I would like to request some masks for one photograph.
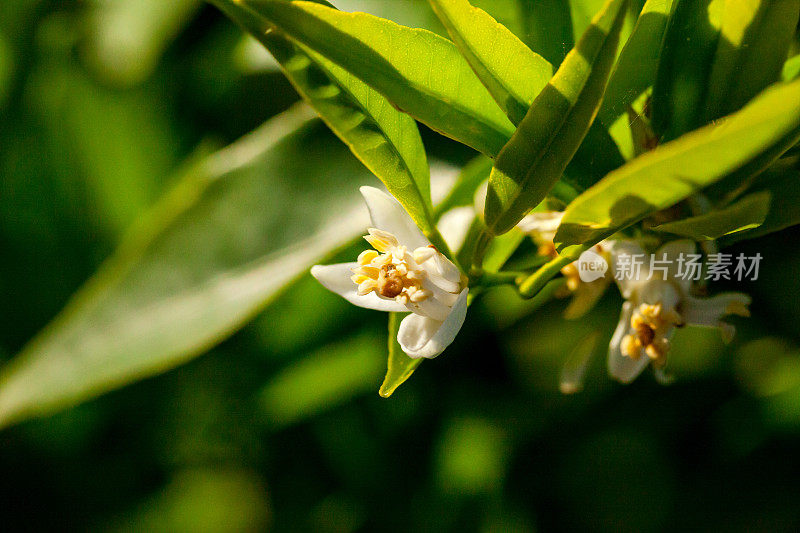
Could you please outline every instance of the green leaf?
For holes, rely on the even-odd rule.
[[[63,311],[0,372],[0,427],[33,416],[45,415],[145,377],[160,373],[191,359],[236,331],[288,284],[331,251],[354,237],[369,222],[354,185],[369,182],[369,172],[315,119],[311,110],[304,105],[273,119],[257,131],[191,168],[185,177],[126,238],[121,246],[92,279],[74,296]],[[308,153],[326,153],[327,159],[313,165]]]
[[[702,106],[708,85],[708,78],[719,38],[722,14],[725,0],[677,0],[665,34],[652,95],[653,126],[656,133],[666,141],[671,140],[702,125]]]
[[[762,177],[766,182],[763,189],[765,193],[770,194],[772,199],[769,211],[763,223],[756,228],[727,236],[720,241],[721,245],[727,246],[743,240],[757,238],[786,228],[800,223],[800,169],[796,165],[791,167],[774,171],[769,170]]]
[[[610,127],[645,90],[652,86],[655,81],[662,41],[675,0],[648,0],[643,9],[629,39],[623,47],[617,62],[610,76],[603,103],[598,115],[603,124]]]
[[[387,398],[391,396],[397,388],[405,382],[413,373],[423,360],[422,358],[414,359],[407,356],[402,350],[397,340],[397,336],[400,324],[405,315],[401,313],[389,313],[388,340],[388,366],[386,375],[378,393],[383,397]]]
[[[220,6],[235,6],[240,3],[254,11],[285,34],[347,70],[383,94],[397,106],[433,129],[493,157],[497,154],[514,131],[514,127],[477,78],[469,65],[451,42],[427,30],[408,28],[374,16],[362,13],[346,13],[312,2],[277,0],[213,0]]]
[[[527,236],[521,231],[517,230],[513,230],[496,238],[490,243],[483,262],[483,269],[487,272],[496,272],[500,271]]]
[[[526,36],[525,41],[531,49],[541,55],[555,67],[560,65],[574,44],[574,36],[569,2],[562,0],[518,0],[518,9],[524,13],[526,30]]]
[[[720,35],[709,78],[704,108],[704,123],[739,109],[770,84],[780,79],[781,71],[788,54],[800,16],[800,0],[726,0],[722,19]]]
[[[549,62],[531,50],[507,28],[500,24],[486,12],[471,5],[468,0],[430,0],[432,6],[461,52],[502,109],[514,124],[520,123],[534,99],[547,84],[554,72]]]
[[[800,4],[794,0],[678,0],[665,37],[652,102],[654,129],[666,140],[671,140],[708,122],[738,109],[769,84],[777,80],[796,26]]]
[[[386,186],[389,191],[405,208],[419,227],[427,233],[433,228],[430,194],[430,174],[424,147],[416,124],[412,118],[394,108],[386,98],[340,67],[302,45],[296,44],[279,32],[269,30],[257,14],[237,4],[230,6],[226,4],[222,8],[259,39],[281,65],[287,77],[297,90],[314,108],[339,138],[349,146],[351,150]]]
[[[625,15],[626,0],[610,0],[572,51],[568,55],[551,81],[536,99],[514,135],[497,158],[490,177],[485,216],[487,228],[494,235],[502,234],[512,228],[533,207],[540,203],[562,174],[583,140],[599,107],[613,61],[616,55],[619,34]]]
[[[783,67],[781,77],[783,81],[792,81],[800,76],[800,54],[789,58],[785,63]]]
[[[778,144],[785,150],[800,137],[800,80],[787,84],[780,84],[770,88],[740,111],[726,118],[659,147],[637,158],[610,174],[595,186],[584,193],[568,206],[555,240],[560,250],[573,245],[589,246],[659,210],[669,207],[743,167],[762,168],[781,154],[773,148]]]
[[[758,227],[764,222],[770,208],[771,196],[769,192],[765,191],[749,195],[724,208],[715,210],[705,214],[659,225],[652,228],[653,230],[688,237],[696,241],[714,240],[724,236]]]

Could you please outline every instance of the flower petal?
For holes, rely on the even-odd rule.
[[[735,332],[735,327],[721,320],[727,315],[749,316],[748,306],[751,302],[751,298],[747,294],[731,292],[721,294],[708,298],[685,297],[682,316],[687,324],[695,326],[720,328],[724,340],[729,343]]]
[[[452,343],[463,324],[466,314],[468,289],[464,289],[446,319],[442,322],[415,314],[410,315],[403,319],[400,325],[397,339],[404,352],[411,358],[433,358],[437,356]]]
[[[538,234],[542,239],[552,241],[565,213],[557,211],[551,211],[549,212],[532,212],[525,216],[517,225],[525,234]]]
[[[628,240],[619,240],[611,242],[609,246],[611,253],[611,268],[613,276],[623,297],[627,299],[631,296],[633,292],[642,282],[646,281],[649,273],[648,262],[645,257],[645,252],[638,243]],[[632,270],[629,266],[634,257],[643,262],[640,270],[637,276],[631,276]],[[629,270],[625,271],[626,265],[620,260],[623,255],[632,258],[627,261],[628,269]]]
[[[455,208],[442,215],[437,225],[440,233],[452,251],[458,251],[463,245],[471,224],[475,218],[475,210],[470,206],[464,206]]]
[[[622,354],[620,347],[623,338],[629,333],[631,317],[634,309],[633,303],[626,301],[623,305],[621,316],[617,327],[610,343],[608,359],[607,365],[609,374],[619,381],[626,384],[631,382],[642,372],[649,362],[651,360],[644,354],[637,359],[633,359]]]
[[[421,247],[428,246],[430,242],[425,237],[401,205],[393,197],[374,187],[362,186],[360,190],[368,207],[373,227],[393,234],[401,244],[412,250]]]
[[[394,300],[382,299],[373,292],[363,296],[358,294],[358,287],[351,279],[352,273],[351,268],[357,267],[358,263],[344,263],[324,266],[318,265],[312,267],[311,274],[325,287],[331,291],[338,294],[356,306],[374,310],[390,312],[407,312],[407,308]]]
[[[680,258],[687,259],[689,255],[696,253],[697,249],[693,241],[685,239],[670,242],[660,247],[655,254],[655,259],[660,261],[666,257],[666,261],[668,261],[667,270],[668,279],[671,280],[679,286],[683,295],[688,294],[691,288],[692,282],[691,277],[685,276],[679,276]]]

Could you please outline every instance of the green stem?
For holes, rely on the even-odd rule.
[[[580,248],[575,251],[570,251],[551,260],[530,276],[519,284],[519,293],[524,298],[531,298],[537,294],[546,284],[560,272],[563,267],[575,261],[580,255],[584,249]]]
[[[470,270],[470,277],[479,278],[483,273],[483,269],[482,267],[484,258],[489,246],[493,240],[494,236],[485,229],[484,229],[479,236],[475,244],[472,263]]]

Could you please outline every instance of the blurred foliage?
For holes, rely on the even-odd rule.
[[[537,531],[797,531],[800,524],[800,331],[800,250],[791,245],[800,235],[796,228],[737,245],[730,251],[764,255],[760,279],[745,288],[754,298],[753,319],[737,321],[738,340],[726,347],[713,332],[689,328],[678,332],[670,365],[676,383],[664,388],[647,377],[625,388],[606,379],[604,352],[621,303],[612,292],[582,321],[564,322],[565,301],[520,300],[505,288],[492,289],[475,305],[454,345],[434,363],[427,363],[387,401],[377,394],[386,362],[385,317],[349,306],[305,276],[236,334],[189,364],[48,417],[24,423],[0,432],[0,522],[4,531]],[[0,332],[0,357],[5,361],[46,325],[121,242],[124,233],[176,186],[200,157],[229,144],[296,103],[298,96],[275,66],[216,10],[196,2],[8,0],[0,4]],[[303,130],[317,149],[297,152],[276,164],[288,173],[248,174],[244,181],[262,179],[271,187],[255,197],[256,180],[237,197],[249,215],[276,205],[298,218],[310,216],[322,198],[344,198],[343,182],[293,171],[310,162],[347,169],[349,183],[361,182],[362,170],[320,123]],[[444,33],[426,2],[350,0],[335,3],[345,10],[363,10]],[[536,2],[554,22],[551,30],[571,40],[586,24],[598,1]],[[558,391],[565,356],[593,333],[601,337],[589,359],[584,392],[566,396]],[[518,13],[529,0],[475,1],[534,47],[542,32]],[[474,153],[425,129],[422,135],[431,159],[461,166]],[[314,229],[294,222],[269,226],[270,240],[248,241],[253,259]],[[223,243],[236,224],[221,214],[215,224]],[[569,49],[538,48],[556,66]],[[794,76],[797,69],[788,64],[783,75]]]

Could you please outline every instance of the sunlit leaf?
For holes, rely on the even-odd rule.
[[[654,230],[692,238],[697,241],[712,240],[728,235],[755,228],[761,225],[765,220],[770,208],[771,194],[767,191],[749,195],[724,208],[711,211],[705,214],[667,223],[661,224],[652,228]]]
[[[383,382],[380,388],[379,393],[382,397],[387,398],[391,396],[397,388],[405,382],[413,373],[423,360],[422,358],[413,359],[407,356],[402,350],[397,340],[397,337],[400,324],[404,315],[400,313],[389,313],[388,341],[388,356],[387,371]]]
[[[603,103],[599,112],[599,118],[606,126],[611,126],[615,120],[626,112],[626,108],[634,102],[638,96],[654,83],[663,38],[671,11],[675,0],[648,0],[644,7],[628,41],[623,47],[617,62],[610,76]]]
[[[709,76],[708,87],[704,108],[704,120],[709,121],[739,109],[763,89],[780,78],[782,69],[800,17],[800,0],[727,0],[723,14],[719,40]]]
[[[800,55],[797,55],[787,60],[783,66],[781,77],[783,81],[791,81],[797,78],[800,74]]]
[[[282,288],[331,251],[356,235],[369,222],[354,185],[369,181],[368,173],[334,137],[327,135],[305,106],[273,119],[261,129],[192,168],[175,189],[132,232],[100,271],[77,293],[59,316],[21,351],[0,373],[0,425],[52,412],[150,375],[160,373],[197,356],[241,327]],[[328,154],[328,159],[311,165],[307,154],[317,151]],[[350,179],[353,187],[342,186]]]
[[[491,156],[496,155],[514,131],[513,126],[477,78],[467,62],[451,42],[427,30],[409,28],[365,13],[346,13],[312,2],[276,0],[248,0],[241,3],[258,14],[285,34],[347,70],[383,94],[396,105],[433,129]],[[233,0],[214,0],[220,6],[237,5]]]
[[[725,1],[705,0],[677,0],[664,37],[652,98],[653,126],[657,134],[665,140],[671,140],[702,125],[702,106],[708,85],[708,78],[719,38],[721,22]]]
[[[572,52],[568,55],[551,81],[536,99],[515,134],[497,158],[490,177],[485,214],[487,229],[496,236],[510,230],[528,211],[542,200],[561,175],[583,140],[599,107],[611,67],[617,51],[618,35],[624,19],[626,0],[610,0]]]
[[[779,144],[784,151],[800,137],[800,80],[787,84],[781,84],[769,89],[740,111],[720,121],[660,146],[611,173],[595,186],[581,195],[567,209],[555,239],[560,250],[573,245],[591,245],[656,211],[669,207],[742,167],[762,167],[781,154],[775,152],[774,147]]]
[[[415,121],[392,106],[386,98],[340,67],[302,45],[293,42],[279,32],[271,31],[255,13],[237,4],[222,4],[223,9],[254,35],[268,49],[281,65],[285,73],[301,95],[312,105],[331,128],[351,149],[356,156],[378,177],[405,208],[420,228],[428,232],[432,226],[430,191],[430,175],[425,152]]]
[[[468,0],[431,0],[431,4],[452,38],[477,75],[513,123],[518,124],[523,118],[534,99],[550,80],[553,70],[549,62],[531,50],[509,30],[500,24],[483,10],[473,7]]]
[[[765,87],[779,78],[800,13],[800,3],[796,0],[682,0],[677,3],[666,33],[653,94],[653,121],[656,131],[669,140],[738,109]]]

